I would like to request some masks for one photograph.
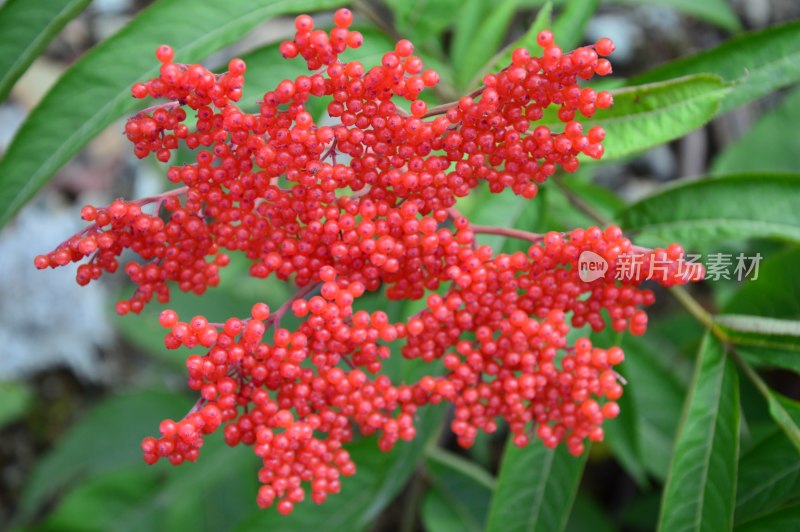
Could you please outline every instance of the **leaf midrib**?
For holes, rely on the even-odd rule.
[[[751,219],[747,218],[697,218],[689,220],[674,220],[627,227],[628,230],[633,231],[655,230],[672,227],[683,228],[689,228],[694,225],[709,224],[721,225],[724,224],[728,226],[732,224],[739,225],[754,225],[774,228],[783,232],[796,233],[800,239],[800,227],[789,224],[782,224],[778,222]]]
[[[547,487],[547,483],[540,483],[534,491],[534,502],[526,530],[529,532],[534,532],[542,507],[542,503]],[[549,477],[555,458],[555,450],[550,450],[546,455],[545,467],[540,469],[539,477],[545,479]]]

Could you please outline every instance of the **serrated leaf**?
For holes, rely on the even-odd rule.
[[[571,50],[578,46],[581,42],[587,25],[600,5],[600,0],[574,0],[569,2],[561,13],[556,19],[553,25],[553,32],[555,36],[557,44],[564,50]]]
[[[714,320],[726,335],[729,341],[737,345],[745,345],[797,351],[800,358],[800,321],[780,319],[746,315],[724,314],[715,316]]]
[[[517,0],[504,0],[493,7],[483,18],[473,32],[467,34],[466,46],[460,57],[453,56],[453,61],[456,66],[456,87],[465,90],[470,89],[469,85],[479,71],[493,56],[502,42],[517,7]],[[476,3],[483,5],[480,1]]]
[[[702,344],[696,365],[696,371],[683,420],[679,431],[672,462],[664,491],[658,529],[666,531],[693,530],[728,530],[732,527],[738,458],[740,411],[738,375],[722,344],[708,333]]]
[[[131,98],[130,87],[133,83],[154,76],[160,67],[153,55],[154,48],[166,41],[176,49],[176,61],[191,63],[199,61],[220,48],[241,38],[243,34],[270,17],[282,14],[337,6],[341,2],[330,0],[299,0],[292,2],[277,0],[233,0],[199,3],[193,0],[162,0],[141,12],[126,26],[116,34],[91,50],[65,73],[23,123],[0,163],[0,226],[4,225],[80,148],[117,118],[141,104]]]
[[[599,111],[594,119],[586,122],[584,127],[602,126],[606,132],[604,160],[622,158],[680,137],[707,123],[715,114],[728,89],[719,77],[704,75],[699,75],[660,83],[612,90],[614,104],[611,109]]]
[[[741,457],[740,461],[736,495],[735,523],[737,527],[762,515],[776,510],[789,501],[800,497],[800,460],[798,460],[798,451],[788,440],[784,434],[776,429],[773,434],[750,449]]]
[[[557,532],[565,528],[583,471],[588,451],[580,457],[570,455],[563,444],[555,449],[547,449],[538,438],[524,448],[518,448],[510,440],[506,446],[489,515],[487,530],[509,532],[523,530],[529,532],[540,531]]]
[[[631,84],[651,83],[702,72],[713,73],[734,84],[732,90],[722,102],[718,112],[724,112],[766,95],[778,89],[800,81],[800,21],[794,21],[783,25],[769,27],[760,31],[741,34],[712,49],[662,65],[630,80]],[[697,6],[703,2],[694,2]]]
[[[607,133],[603,143],[605,150],[603,161],[623,158],[683,136],[708,122],[717,112],[719,104],[729,89],[720,77],[708,74],[701,74],[662,82],[611,90],[615,104],[609,109],[599,110],[592,119],[580,119],[585,129],[595,126],[602,126]],[[541,122],[559,132],[564,126],[553,113],[547,113]]]
[[[4,100],[17,80],[45,48],[52,38],[60,32],[62,28],[88,5],[91,0],[38,0],[34,2],[27,0],[8,0],[0,9],[0,73],[0,103]]]
[[[191,400],[182,395],[160,391],[142,391],[131,394],[113,397],[99,404],[72,426],[60,440],[59,445],[37,463],[24,487],[19,507],[19,519],[29,519],[39,507],[69,484],[79,478],[112,470],[133,464],[144,464],[141,457],[140,442],[142,438],[156,431],[160,420],[169,417],[180,419],[191,407]]]
[[[485,470],[459,456],[436,447],[427,453],[426,467],[427,477],[431,486],[423,501],[421,517],[427,531],[435,532],[469,530],[480,532],[484,527],[495,482]]]
[[[630,206],[621,212],[618,217],[623,228],[636,233],[637,243],[646,245],[677,241],[688,247],[717,242],[724,239],[773,238],[800,242],[800,211],[796,208],[800,200],[800,174],[752,174],[720,177],[682,183],[663,190]]]
[[[714,160],[709,173],[715,175],[720,175],[749,172],[800,172],[800,152],[796,148],[796,124],[800,122],[800,89],[796,89],[785,97],[781,103],[763,114],[753,126],[741,137],[726,147]]]

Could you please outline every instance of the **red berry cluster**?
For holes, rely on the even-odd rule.
[[[82,219],[93,224],[75,235],[46,255],[37,256],[35,262],[36,268],[58,267],[90,257],[88,262],[77,267],[77,283],[84,285],[99,278],[103,272],[114,273],[119,267],[118,257],[128,248],[139,256],[144,262],[130,261],[123,269],[137,288],[131,298],[117,303],[117,313],[126,314],[130,311],[137,313],[155,296],[160,303],[169,302],[169,283],[174,283],[183,291],[200,295],[209,287],[217,286],[220,280],[219,268],[228,265],[228,255],[218,253],[218,248],[201,213],[196,211],[190,212],[182,208],[176,194],[168,193],[159,197],[156,203],[173,212],[167,224],[157,215],[144,213],[141,207],[153,201],[149,199],[131,202],[116,200],[106,208],[84,207],[81,212]]]
[[[415,416],[420,406],[447,401],[456,405],[452,427],[462,445],[471,446],[478,430],[495,431],[498,416],[507,419],[517,445],[525,445],[535,433],[550,447],[564,440],[572,453],[582,453],[584,439],[601,440],[603,419],[615,417],[622,389],[612,368],[624,358],[620,348],[598,349],[584,338],[569,346],[565,337],[571,326],[603,329],[605,311],[614,329],[643,333],[647,316],[638,308],[653,303],[653,293],[639,288],[643,274],[618,279],[613,275],[620,255],[637,252],[646,265],[660,261],[665,285],[693,280],[679,270],[680,246],[653,251],[633,247],[617,227],[540,235],[475,226],[454,211],[455,202],[484,182],[493,193],[508,188],[529,199],[558,166],[568,172],[578,169],[580,155],[601,158],[604,131],[597,126],[585,131],[576,119],[612,105],[611,95],[580,86],[579,80],[610,73],[608,39],[564,54],[547,30],[539,35],[540,57],[518,48],[506,69],[485,76],[481,87],[459,101],[429,109],[419,94],[438,83],[438,73],[424,68],[411,43],[403,39],[373,67],[341,59],[340,54],[362,44],[362,35],[349,29],[353,16],[347,9],[336,11],[333,30],[319,30],[306,14],[296,18],[296,36],[279,47],[285,58],[303,57],[311,74],[283,80],[262,96],[257,114],[246,113],[234,104],[241,96],[245,63],[232,59],[227,74],[214,75],[201,66],[175,63],[172,49],[162,45],[155,54],[162,65],[159,77],[133,85],[133,96],[170,99],[129,119],[125,131],[139,157],[152,153],[165,162],[180,144],[197,151],[195,163],[168,168],[167,178],[184,187],[136,202],[115,201],[107,209],[83,208],[89,227],[34,263],[41,269],[89,259],[77,272],[82,285],[118,268],[118,256],[128,248],[141,257],[123,268],[138,289],[116,310],[138,312],[154,297],[166,303],[171,285],[198,294],[219,282],[219,269],[229,262],[225,252],[240,252],[250,260],[250,274],[258,279],[275,276],[299,287],[294,296],[273,313],[264,303],[254,306],[249,317],[212,324],[200,315],[184,323],[169,309],[161,314],[167,348],[202,347],[205,352],[188,358],[189,386],[200,394],[197,406],[180,421],[163,421],[160,438],[147,438],[141,447],[149,464],[165,456],[174,464],[196,460],[205,435],[222,428],[228,445],[249,444],[262,460],[258,504],[287,513],[309,493],[317,504],[340,489],[340,477],[356,470],[345,447],[355,433],[377,434],[383,451],[415,436]],[[447,373],[398,384],[380,372],[394,342],[402,342],[402,357],[430,362],[442,359]],[[424,310],[402,322],[391,323],[386,313],[358,310],[358,299],[380,289],[389,299],[428,299]],[[499,254],[476,244],[475,234],[493,231],[530,240],[529,253]],[[580,255],[593,252],[610,266],[604,276],[586,283],[580,276]],[[318,126],[306,105],[312,98],[331,97],[326,111],[336,125]],[[560,131],[536,124],[551,105],[557,107]],[[280,327],[279,320],[290,311],[302,321],[294,332]],[[188,127],[186,107],[196,114],[196,126]]]

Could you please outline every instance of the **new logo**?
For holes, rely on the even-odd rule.
[[[591,251],[585,251],[580,254],[578,262],[579,276],[581,280],[588,283],[603,277],[608,269],[608,264],[605,259],[596,253]]]

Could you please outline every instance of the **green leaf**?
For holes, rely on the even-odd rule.
[[[469,84],[471,86],[476,86],[487,72],[492,72],[496,73],[511,64],[513,51],[518,48],[524,48],[530,51],[538,50],[537,37],[540,31],[551,27],[552,4],[548,1],[539,10],[535,19],[525,34],[505,47],[487,63],[478,73]]]
[[[782,395],[776,393],[770,390],[766,397],[768,404],[770,414],[775,421],[782,429],[796,449],[800,452],[800,419],[800,403],[792,400]]]
[[[477,32],[482,20],[484,16],[486,5],[480,0],[466,0],[459,10],[459,16],[455,21],[449,51],[451,61],[457,68],[461,68],[461,64],[465,60],[472,36]]]
[[[744,33],[726,41],[716,48],[668,63],[647,72],[630,80],[631,85],[668,80],[676,77],[705,72],[716,74],[726,81],[734,83],[732,90],[721,104],[719,111],[724,112],[766,95],[778,89],[800,81],[800,21],[794,21],[783,25],[769,27],[758,32]],[[705,2],[693,2],[698,6]]]
[[[729,90],[720,77],[703,74],[663,82],[611,90],[615,104],[609,109],[598,111],[593,119],[582,120],[585,129],[594,126],[602,126],[606,132],[604,161],[623,158],[680,137],[707,123],[716,113],[720,102]],[[554,113],[547,113],[541,123],[556,129],[563,128]]]
[[[384,0],[385,4],[391,8],[394,16],[394,25],[399,33],[410,38],[417,44],[416,37],[436,37],[451,25],[456,17],[462,18],[463,12],[463,0]]]
[[[664,491],[658,530],[672,531],[681,530],[728,530],[732,527],[738,461],[740,410],[738,375],[722,344],[708,333],[701,347],[696,366],[696,371],[676,444],[672,462]]]
[[[566,526],[588,454],[588,450],[580,458],[570,455],[563,444],[555,449],[547,449],[538,438],[524,448],[518,448],[510,440],[506,446],[489,515],[487,530],[508,532],[524,530],[529,532],[538,531],[558,532]]]
[[[639,422],[641,414],[635,401],[632,389],[639,384],[635,382],[629,380],[625,387],[625,392],[617,402],[620,407],[620,413],[617,418],[605,422],[603,427],[605,432],[604,442],[612,451],[615,457],[639,487],[644,487],[647,483],[646,470],[643,457],[641,429]],[[627,363],[623,362],[615,369],[622,375],[628,374]]]
[[[647,484],[647,475],[642,449],[642,431],[639,408],[634,395],[634,388],[638,387],[638,382],[632,379],[625,384],[624,393],[617,401],[620,408],[620,412],[617,418],[605,421],[603,428],[605,433],[603,443],[611,449],[614,456],[639,487],[644,488]],[[607,329],[601,332],[593,332],[591,338],[593,345],[606,348],[622,343],[623,334],[613,332]],[[631,375],[628,366],[630,362],[625,360],[615,368],[620,375]],[[637,356],[636,353],[627,353],[626,358]]]
[[[515,194],[509,188],[498,194],[492,194],[487,187],[481,187],[468,197],[462,211],[473,224],[497,227],[509,227],[529,230],[536,230],[525,222],[539,217],[542,202],[537,200],[531,201]],[[481,245],[489,245],[497,252],[504,250],[512,241],[508,236],[480,234],[476,237]],[[491,201],[491,208],[486,208],[487,201]]]
[[[3,37],[0,41],[0,103],[4,100],[17,80],[45,48],[52,38],[60,32],[63,27],[89,4],[90,0],[38,0],[34,2],[27,0],[8,0],[0,9],[0,33]]]
[[[485,470],[457,455],[438,448],[428,451],[426,464],[427,476],[431,486],[423,501],[421,517],[426,529],[432,532],[438,532],[468,530],[479,532],[483,531],[495,482]]]
[[[764,515],[735,529],[738,532],[762,532],[766,530],[788,531],[800,529],[800,503],[794,503],[774,512]]]
[[[607,509],[600,506],[597,501],[585,496],[578,494],[567,524],[565,528],[566,532],[613,532],[620,529],[610,521]]]
[[[636,232],[636,242],[645,245],[656,245],[674,241],[680,242],[686,247],[695,247],[729,238],[775,238],[800,242],[800,210],[796,208],[800,201],[800,174],[754,174],[729,176],[682,183],[663,190],[630,206],[617,216],[625,230]]]
[[[767,347],[800,352],[800,321],[744,315],[725,314],[716,316],[714,320],[726,334],[729,341],[737,345],[747,345],[759,347]]]
[[[726,147],[715,159],[711,167],[710,174],[717,175],[751,172],[791,172],[800,173],[800,152],[796,148],[796,124],[800,122],[800,89],[796,89],[785,97],[779,105],[762,115],[747,133]]]
[[[736,496],[735,523],[737,527],[762,515],[774,511],[791,500],[800,498],[800,462],[797,450],[780,430],[775,429],[773,434],[746,452],[740,459]]]
[[[758,278],[744,283],[723,308],[723,313],[734,314],[751,314],[781,318],[800,318],[800,300],[796,296],[800,291],[800,276],[796,275],[800,268],[800,248],[794,247],[783,252],[770,255],[764,259],[760,265]]]
[[[642,451],[646,451],[644,466],[650,474],[661,480],[666,478],[673,450],[682,404],[686,391],[685,385],[675,372],[675,361],[664,355],[664,349],[657,349],[630,335],[625,335],[621,346],[625,352],[624,373],[620,369],[621,374],[630,384],[626,386],[625,392],[636,406],[637,424]]]
[[[553,25],[553,32],[555,36],[556,42],[563,50],[571,50],[581,44],[587,24],[597,10],[600,4],[600,0],[575,0],[569,2],[561,13],[556,19]]]
[[[478,72],[493,56],[502,42],[517,7],[517,0],[503,0],[492,8],[480,21],[479,25],[467,34],[466,48],[457,56],[453,55],[453,62],[456,66],[456,87],[465,90]],[[481,2],[476,2],[480,5],[485,5]],[[465,32],[470,30],[464,29]]]
[[[709,22],[729,31],[734,32],[741,29],[741,24],[730,4],[727,0],[704,0],[700,1],[692,0],[614,0],[615,3],[624,4],[645,4],[656,5],[662,7],[670,7],[682,12],[693,16],[700,20]]]
[[[791,351],[778,349],[739,345],[736,350],[742,357],[746,361],[750,364],[758,367],[773,368],[781,368],[800,373],[800,354],[796,351]]]
[[[9,381],[0,381],[0,429],[8,424],[15,421],[26,412],[33,398],[33,395],[28,387],[23,382]]]
[[[89,530],[142,531],[158,529],[183,530],[227,530],[244,515],[253,510],[258,486],[255,473],[260,464],[250,448],[243,446],[233,449],[224,444],[220,434],[208,438],[203,448],[200,462],[176,469],[164,463],[165,469],[148,467],[142,464],[96,475],[82,483],[68,494],[49,517],[42,528],[46,530]]]
[[[598,125],[603,127],[606,133],[604,160],[622,158],[680,137],[707,123],[715,114],[728,89],[719,77],[708,75],[698,75],[664,82],[612,90],[614,104],[611,109],[598,111],[595,118],[584,123],[586,128]]]
[[[56,447],[36,464],[23,490],[19,508],[19,519],[29,519],[41,505],[60,492],[70,483],[82,477],[112,470],[132,464],[144,465],[139,444],[142,438],[157,431],[159,420],[170,417],[180,419],[191,407],[191,401],[183,395],[159,391],[141,391],[132,394],[112,397],[99,404],[72,426]]]
[[[132,83],[154,76],[160,67],[153,55],[154,48],[166,41],[176,49],[176,61],[191,63],[199,61],[220,48],[241,38],[243,34],[270,17],[286,13],[334,7],[342,2],[331,0],[299,0],[292,2],[277,0],[233,0],[199,3],[193,0],[162,0],[143,11],[119,32],[90,51],[66,72],[28,117],[13,140],[0,164],[0,226],[4,225],[52,176],[65,163],[87,142],[115,119],[139,105],[129,94]]]
[[[391,452],[385,453],[378,450],[376,438],[365,438],[346,446],[357,468],[357,474],[342,479],[341,493],[328,498],[323,505],[316,506],[308,502],[288,516],[282,516],[275,511],[257,511],[237,525],[236,530],[263,530],[292,532],[298,530],[350,531],[367,529],[378,514],[389,504],[415,471],[416,465],[424,456],[424,450],[430,439],[438,437],[438,429],[443,413],[442,408],[427,408],[417,419],[417,436],[412,442],[399,442]]]
[[[143,466],[138,466],[99,474],[82,483],[75,489],[67,493],[57,507],[47,515],[45,521],[33,529],[39,532],[66,530],[80,530],[89,531],[112,530],[118,531],[122,526],[130,524],[122,522],[120,518],[147,499],[148,494],[159,493],[159,479],[154,470]]]

